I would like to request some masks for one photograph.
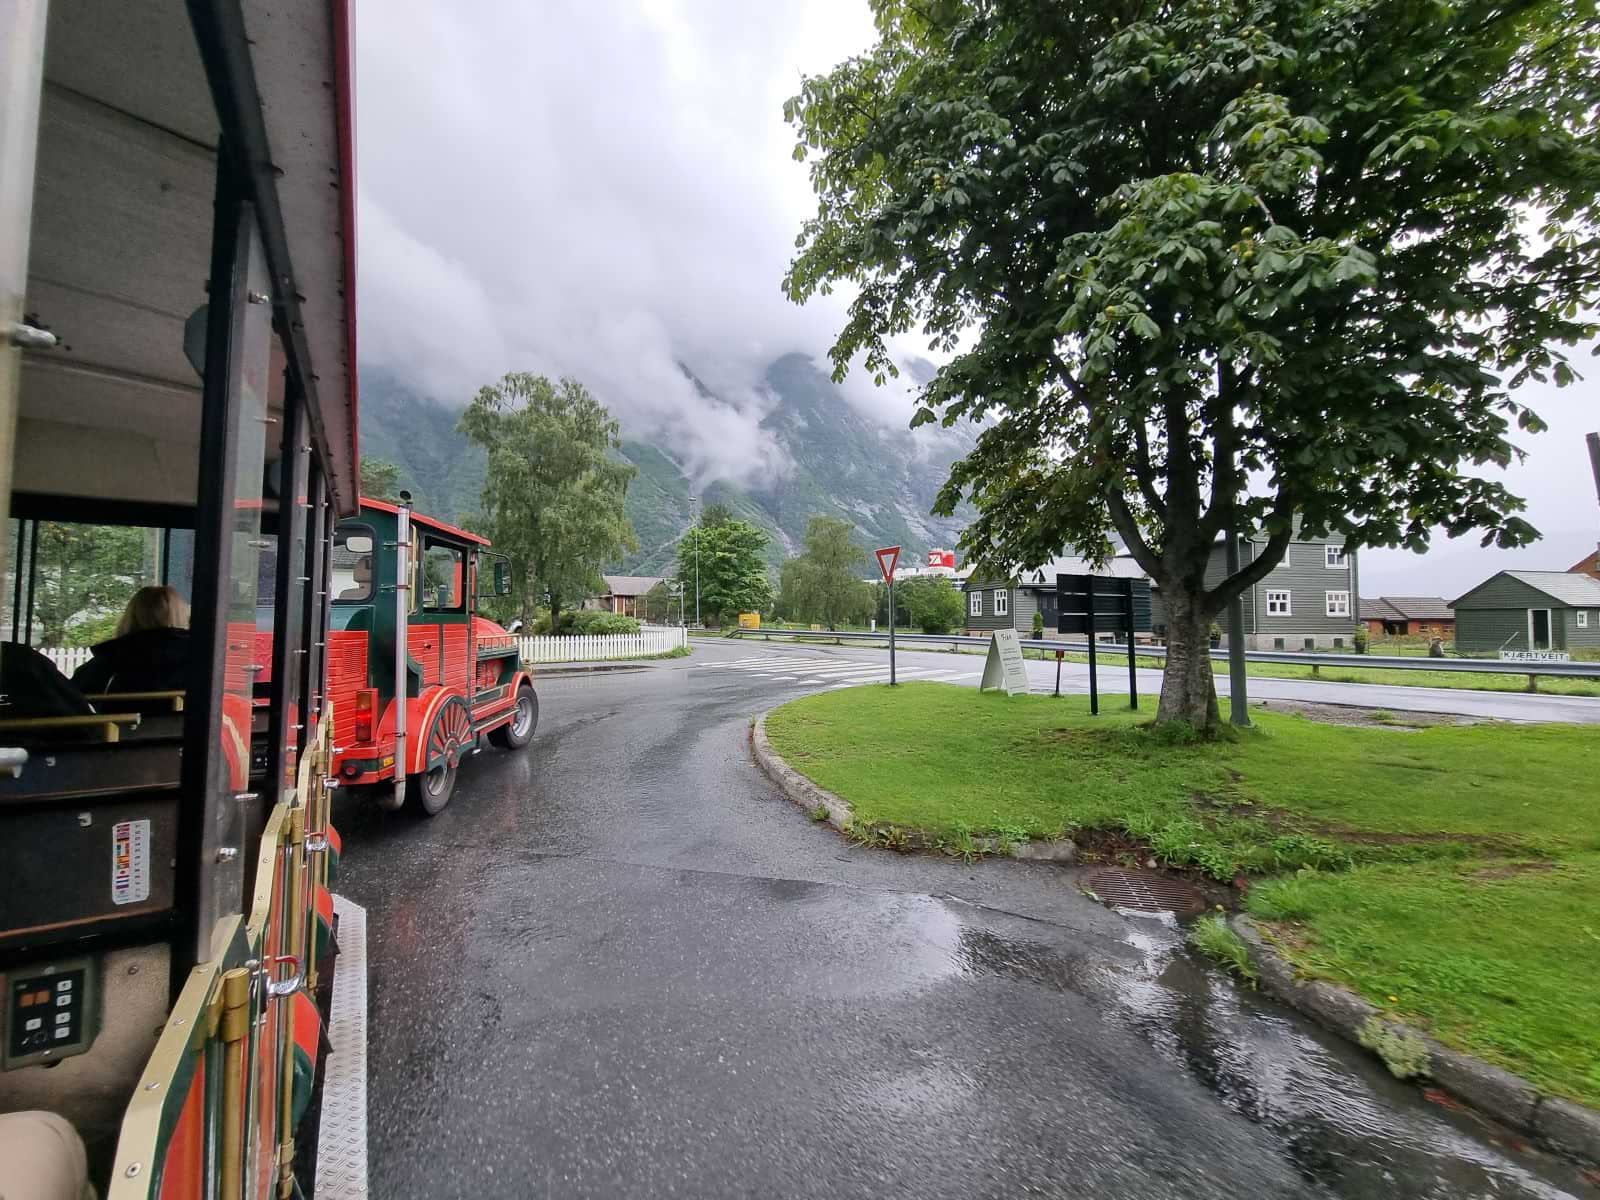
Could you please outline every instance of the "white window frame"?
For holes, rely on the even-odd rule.
[[[1324,544],[1325,558],[1325,568],[1330,569],[1345,570],[1348,565],[1347,557],[1342,547],[1334,544]]]
[[[992,595],[995,617],[1009,616],[1009,589],[995,588]]]
[[[1343,589],[1325,591],[1325,615],[1331,618],[1342,617],[1347,619],[1350,615],[1350,591]]]
[[[981,590],[975,590],[969,594],[969,606],[968,613],[970,617],[981,617],[983,614],[983,599]]]
[[[1271,616],[1292,616],[1292,592],[1287,589],[1267,589],[1266,594],[1266,615]]]
[[[1588,619],[1589,615],[1588,610],[1584,609],[1576,609],[1575,627],[1582,629],[1588,628]]]

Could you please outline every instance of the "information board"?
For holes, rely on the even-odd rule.
[[[1013,629],[1000,629],[993,633],[979,689],[1002,688],[1009,695],[1028,694],[1029,683],[1018,632]]]

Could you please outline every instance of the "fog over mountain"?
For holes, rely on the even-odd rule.
[[[937,519],[928,512],[952,462],[970,451],[973,437],[961,429],[893,429],[858,413],[814,360],[793,353],[769,363],[763,379],[764,399],[758,425],[761,439],[783,466],[739,482],[732,478],[696,479],[692,466],[645,430],[626,425],[620,453],[638,472],[628,491],[626,509],[639,537],[639,550],[614,566],[627,571],[656,574],[670,570],[678,540],[692,519],[691,493],[722,505],[767,532],[772,564],[797,551],[810,518],[826,514],[852,522],[863,545],[902,544],[908,564],[920,560],[931,546],[953,547],[970,513]],[[453,520],[476,511],[485,471],[483,454],[455,429],[460,410],[439,402],[384,367],[363,368],[363,454],[395,461],[420,510]],[[734,408],[684,366],[681,371],[708,404]]]

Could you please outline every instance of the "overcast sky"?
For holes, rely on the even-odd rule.
[[[387,0],[359,6],[357,51],[361,343],[364,360],[398,368],[442,401],[463,404],[479,386],[512,369],[579,376],[634,434],[666,442],[696,474],[750,481],[783,469],[782,456],[761,429],[763,366],[785,351],[823,354],[843,320],[837,299],[793,307],[779,289],[800,223],[815,207],[780,109],[805,72],[816,73],[869,44],[873,33],[865,0],[481,0],[449,6],[430,0]],[[1596,424],[1600,361],[1584,359],[1595,382],[1538,397],[1551,432],[1524,441],[1531,460],[1510,474],[1547,539],[1529,551],[1483,552],[1472,538],[1441,544],[1424,558],[1402,551],[1368,551],[1363,558],[1363,593],[1456,595],[1501,567],[1565,569],[1600,538],[1600,515],[1581,435]],[[909,414],[904,389],[880,393],[856,372],[845,390],[855,404],[895,424]],[[675,363],[687,362],[729,404],[705,400],[683,379]]]

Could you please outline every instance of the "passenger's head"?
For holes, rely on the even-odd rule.
[[[139,589],[131,598],[117,627],[117,637],[144,630],[176,628],[188,628],[190,616],[188,605],[174,588],[167,586],[148,586]]]

